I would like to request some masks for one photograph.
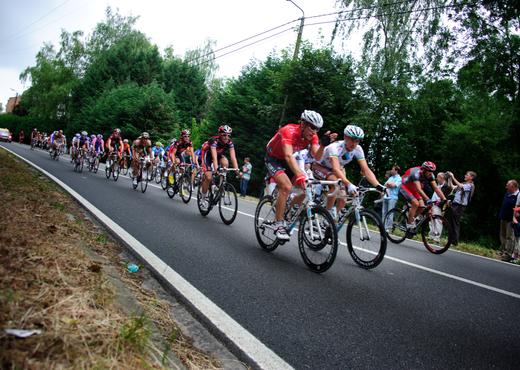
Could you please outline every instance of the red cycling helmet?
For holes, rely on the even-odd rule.
[[[436,164],[433,162],[429,161],[425,161],[422,165],[421,168],[425,170],[430,171],[432,172],[436,170]]]
[[[231,134],[232,132],[232,130],[230,126],[226,125],[221,125],[218,130],[219,134],[223,133],[227,134]]]

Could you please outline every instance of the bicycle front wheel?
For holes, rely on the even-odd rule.
[[[220,196],[219,203],[219,210],[220,216],[223,222],[227,225],[229,225],[233,223],[236,217],[238,209],[238,203],[236,191],[233,185],[227,182],[222,185],[222,187],[220,190],[215,196]]]
[[[149,171],[148,168],[144,167],[146,168],[142,168],[141,173],[140,185],[141,191],[143,194],[147,190],[148,182]]]
[[[96,157],[94,163],[94,165],[93,172],[96,173],[98,172],[99,164],[99,159],[100,158]]]
[[[397,208],[393,208],[386,213],[384,221],[384,225],[390,224],[392,226],[386,230],[386,235],[391,242],[398,244],[402,242],[406,239],[407,235],[407,229],[406,225],[407,221],[407,215],[405,211]]]
[[[365,269],[369,269],[374,268],[382,262],[386,252],[387,242],[384,228],[379,216],[372,211],[364,209],[359,212],[360,219],[358,223],[355,216],[351,216],[346,232],[346,239],[349,252],[353,260],[361,267]]]
[[[108,159],[105,164],[105,175],[107,179],[110,179],[111,173],[111,168],[112,168],[111,164],[111,160],[109,159]]]
[[[255,234],[258,242],[263,249],[269,252],[273,251],[278,247],[279,243],[275,235],[275,231],[274,227],[275,221],[275,210],[273,197],[268,195],[263,197],[259,202],[256,208],[255,213],[254,222]]]
[[[211,199],[211,197],[203,197],[201,187],[200,185],[197,192],[197,204],[199,211],[200,212],[202,216],[207,216],[211,210],[212,206]]]
[[[334,262],[337,254],[338,244],[338,237],[337,232],[333,218],[327,210],[320,205],[311,209],[309,214],[302,212],[300,219],[298,234],[298,243],[301,256],[305,264],[314,272],[322,273],[328,270]]]
[[[445,218],[441,215],[434,215],[428,223],[424,222],[421,228],[421,234],[423,243],[427,250],[434,254],[441,254],[447,251],[451,245],[451,242],[449,238],[450,231],[450,227]]]
[[[84,164],[84,158],[82,157],[80,157],[79,161],[78,172],[82,173]]]
[[[115,182],[116,180],[117,182],[120,172],[119,163],[116,161],[114,161],[112,169],[112,176]]]
[[[187,175],[185,175],[181,177],[179,185],[179,190],[182,201],[186,204],[190,201],[192,194],[192,189],[191,178]]]

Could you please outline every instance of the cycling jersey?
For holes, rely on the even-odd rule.
[[[83,136],[79,138],[79,145],[82,146],[87,145],[87,148],[90,143],[90,138],[87,136]]]
[[[318,145],[319,140],[317,134],[315,133],[310,141],[306,140],[302,135],[300,124],[288,124],[280,129],[268,143],[266,148],[268,156],[280,159],[285,159],[283,152],[282,145],[285,144],[292,145],[293,149],[293,152],[297,152],[308,147],[310,145]]]
[[[158,148],[154,146],[152,149],[152,153],[154,157],[157,157],[162,158],[164,156],[165,152],[163,148]]]
[[[348,151],[343,140],[332,143],[325,148],[321,159],[318,163],[323,166],[331,169],[332,167],[330,160],[330,157],[334,157],[338,158],[341,168],[349,163],[354,159],[359,160],[365,159],[364,152],[361,146],[357,145],[353,151]]]
[[[219,161],[223,154],[226,149],[235,148],[233,143],[230,139],[226,144],[221,141],[219,136],[213,136],[207,141],[202,145],[201,155],[203,163],[203,167],[206,171],[212,168],[213,161],[210,148],[215,148],[217,153],[217,161]]]
[[[176,150],[176,153],[182,153],[188,149],[189,148],[193,146],[191,140],[188,140],[184,141],[181,139],[177,141],[174,146]]]
[[[416,167],[410,168],[403,173],[400,190],[400,194],[409,202],[415,199],[420,199],[422,198],[414,183],[416,181],[421,182],[421,188],[424,182],[431,182],[435,181],[434,175],[430,171],[430,176],[426,177],[420,166]]]
[[[95,138],[94,140],[93,138],[92,144],[91,144],[94,150],[98,153],[102,151],[104,146],[104,140],[102,139]]]

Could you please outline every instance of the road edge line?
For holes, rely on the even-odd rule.
[[[73,189],[50,173],[27,159],[7,148],[0,146],[3,149],[21,159],[53,181],[72,196],[75,200],[89,212],[138,257],[142,259],[158,277],[169,285],[195,312],[221,336],[227,340],[239,353],[239,357],[243,357],[260,369],[294,369],[287,363],[208,298],[158,257],[145,246]]]

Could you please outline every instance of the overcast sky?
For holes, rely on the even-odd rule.
[[[217,41],[216,49],[226,46],[285,23],[298,19],[302,14],[298,8],[287,0],[133,0],[20,0],[14,1],[0,0],[0,100],[5,108],[9,96],[22,93],[26,87],[19,80],[19,75],[28,66],[34,65],[35,61],[34,57],[45,41],[57,45],[62,28],[69,32],[81,30],[87,34],[91,32],[97,23],[105,19],[105,7],[110,6],[114,9],[119,9],[120,14],[139,16],[136,28],[147,35],[153,43],[157,45],[161,51],[168,45],[172,45],[176,54],[182,57],[186,49],[194,49],[204,44],[207,38]],[[252,58],[263,60],[272,50],[280,50],[295,43],[296,31],[288,31],[218,59],[219,68],[218,77],[233,77],[238,75],[242,67],[247,65]],[[306,18],[303,38],[319,46],[321,35],[325,41],[329,41],[333,23],[312,26],[311,23],[323,22],[334,20],[334,16],[315,18],[308,17],[336,12],[335,0],[293,0],[296,4],[304,10]],[[261,37],[265,37],[292,27],[296,27],[300,22],[295,22]],[[238,44],[235,48],[260,39],[258,38],[242,44]]]

